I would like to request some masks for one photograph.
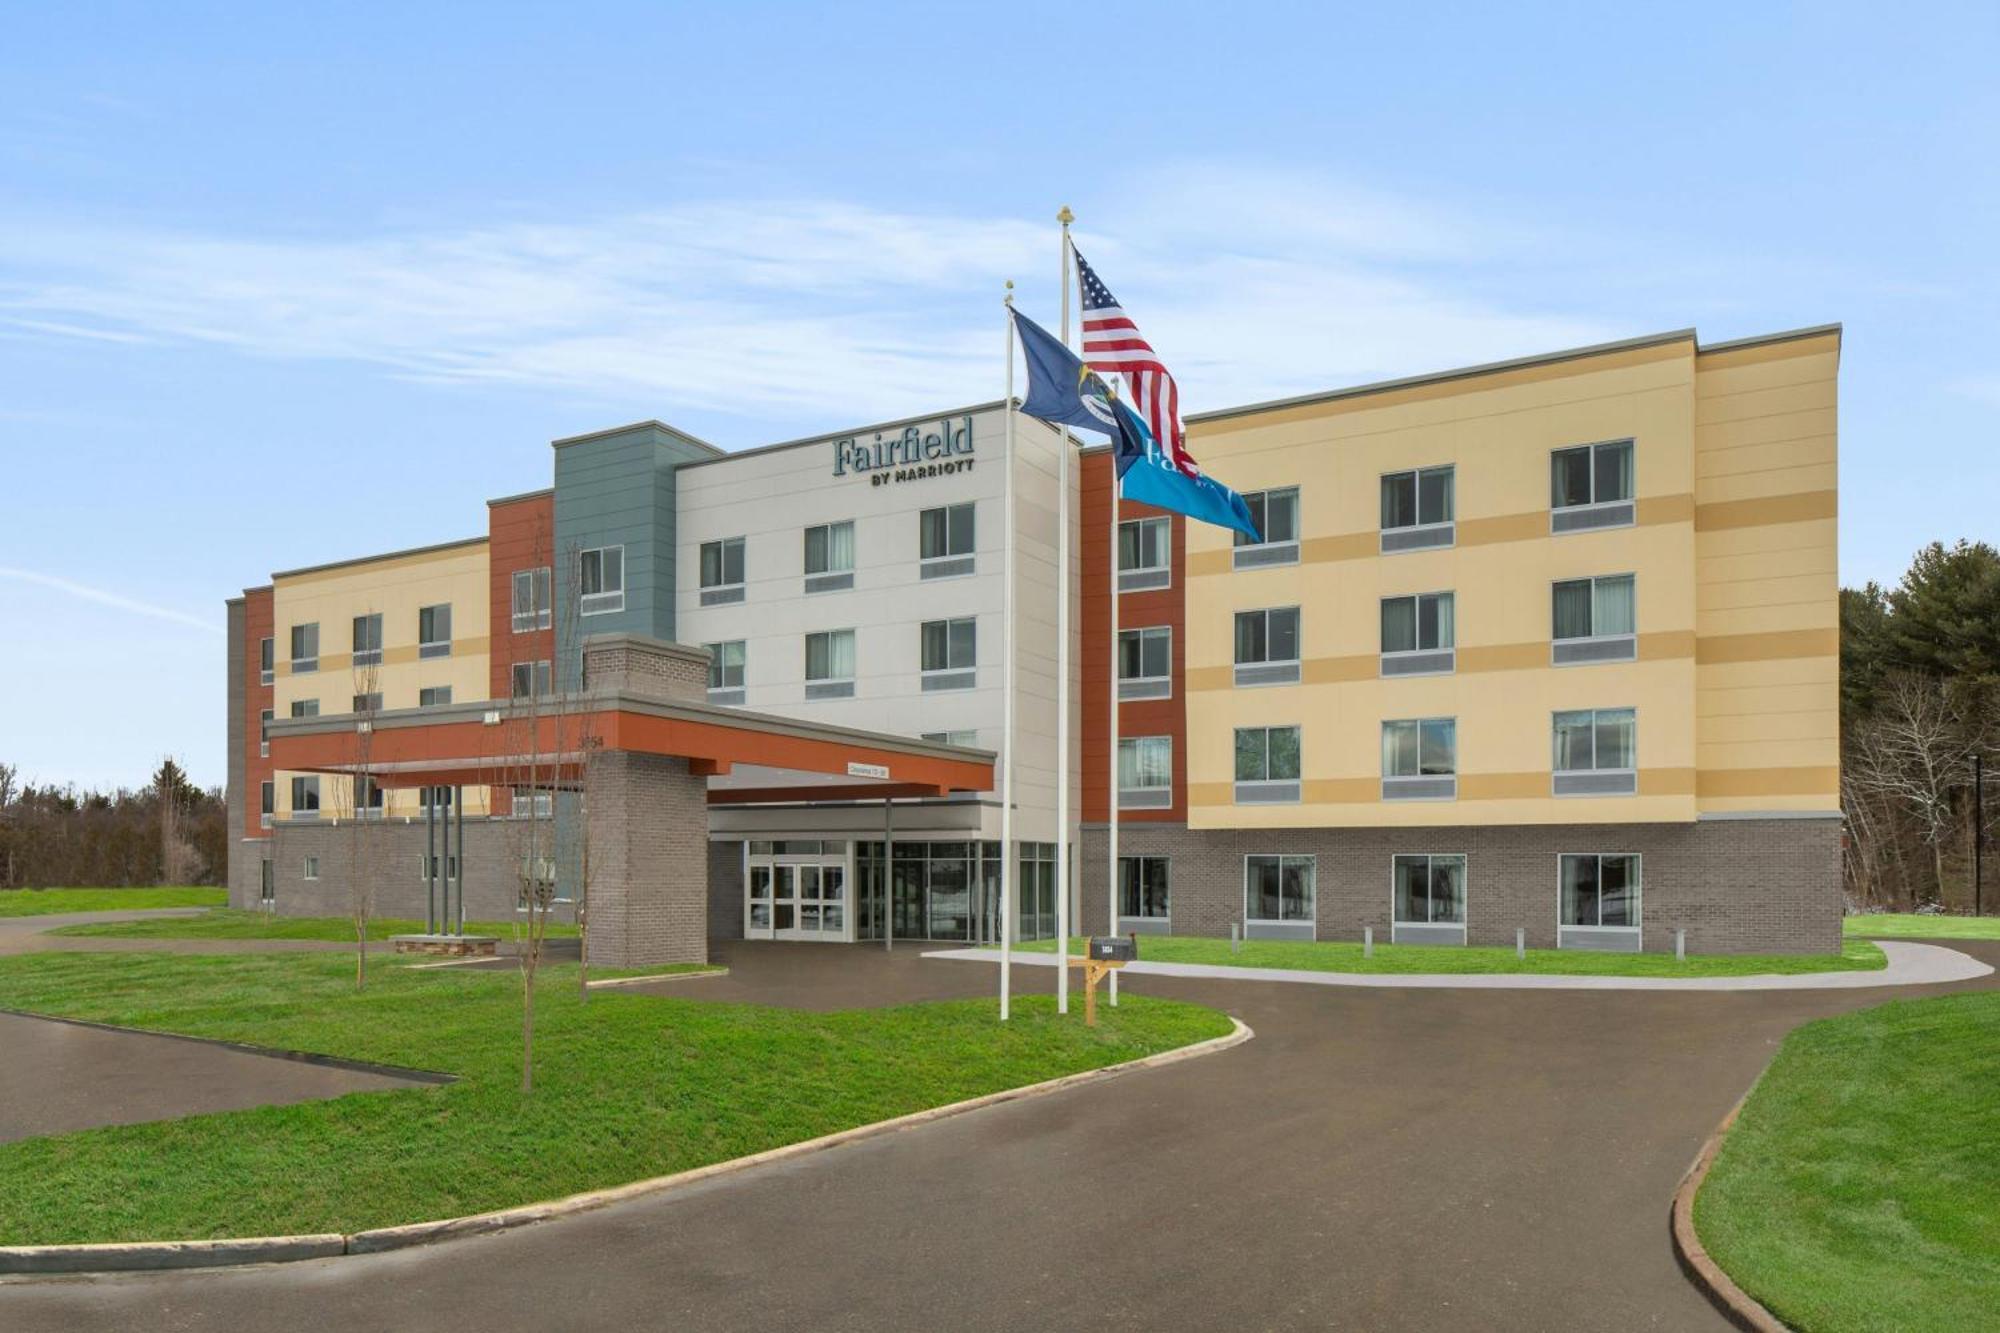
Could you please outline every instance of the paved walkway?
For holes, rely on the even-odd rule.
[[[1687,991],[1753,991],[1859,989],[1940,984],[1975,980],[1993,973],[1995,968],[1954,947],[1886,940],[1878,942],[1888,960],[1884,969],[1688,978],[1599,976],[1552,974],[1440,974],[1352,973],[1135,960],[1122,969],[1124,976],[1145,975],[1243,982],[1254,981],[1331,986],[1402,989]],[[927,952],[925,957],[998,964],[1000,952],[990,949],[953,949]],[[1055,955],[1025,952],[1012,955],[1017,963],[1053,968]]]
[[[1194,998],[1239,1014],[1258,1038],[1223,1054],[965,1116],[514,1233],[398,1253],[209,1273],[0,1283],[0,1325],[13,1333],[140,1326],[239,1333],[244,1328],[425,1329],[727,1327],[779,1329],[1328,1328],[1367,1330],[1719,1330],[1727,1327],[1676,1269],[1667,1235],[1667,1201],[1698,1146],[1799,1021],[1928,991],[1885,988],[1741,993],[1347,988],[1136,976],[1127,991]],[[731,975],[673,989],[678,998],[831,1007],[991,992],[994,970],[841,946],[720,945]],[[1050,973],[1028,965],[1015,972],[1017,993],[1048,989]],[[1965,945],[1990,964],[2000,945]],[[1992,988],[1993,977],[1939,989]]]

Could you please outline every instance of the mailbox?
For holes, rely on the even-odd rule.
[[[1129,962],[1137,959],[1136,940],[1128,936],[1091,937],[1088,948],[1088,956],[1092,961],[1107,962]]]

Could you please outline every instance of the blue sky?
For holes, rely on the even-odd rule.
[[[1188,411],[1692,325],[1710,340],[1843,320],[1842,577],[1892,579],[1926,540],[2000,536],[2000,286],[1991,252],[2000,228],[2000,12],[1989,5],[1906,5],[1889,24],[1863,6],[842,6],[736,5],[380,6],[27,5],[14,0],[0,45],[0,611],[0,754],[34,779],[136,784],[168,752],[208,783],[224,778],[222,600],[273,570],[482,532],[485,498],[547,484],[549,438],[655,416],[731,448],[997,395],[1000,282],[1014,277],[1024,309],[1054,318],[1057,206],[1076,208],[1079,243],[1177,371]]]

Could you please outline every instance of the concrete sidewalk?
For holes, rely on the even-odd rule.
[[[1934,985],[1976,980],[1992,974],[1995,968],[1958,950],[1939,945],[1877,940],[1888,961],[1884,969],[1698,978],[1632,977],[1540,974],[1353,973],[1162,962],[1136,961],[1125,966],[1123,974],[1241,982],[1272,982],[1327,986],[1399,989],[1690,991],[1803,991]],[[1001,958],[997,949],[940,949],[924,953],[927,958],[997,964]],[[1016,965],[1055,966],[1054,954],[1015,952],[1011,958]]]

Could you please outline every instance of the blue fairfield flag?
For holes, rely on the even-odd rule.
[[[1145,421],[1058,339],[1017,311],[1012,315],[1025,355],[1029,388],[1020,410],[1037,419],[1101,433],[1112,438],[1122,497],[1261,538],[1242,496],[1201,473],[1189,473],[1176,466]]]

